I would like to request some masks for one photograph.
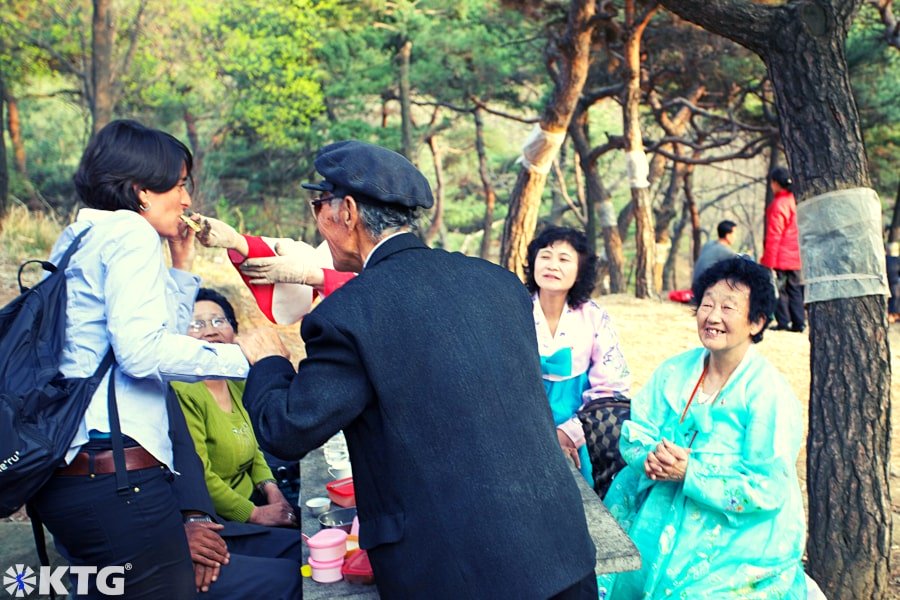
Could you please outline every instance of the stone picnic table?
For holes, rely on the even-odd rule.
[[[581,493],[589,531],[597,549],[596,574],[637,570],[641,564],[639,552],[578,471],[569,463]],[[319,448],[310,452],[301,462],[301,477],[300,506],[302,515],[301,522],[302,531],[311,537],[320,530],[319,521],[304,506],[306,499],[319,496],[327,497],[325,485],[333,479],[328,472],[323,450]],[[376,586],[351,584],[344,581],[321,584],[306,576],[303,580],[304,600],[347,599],[358,600],[379,598]],[[308,562],[309,547],[303,544],[303,565]]]

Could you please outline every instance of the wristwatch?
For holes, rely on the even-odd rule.
[[[213,522],[212,518],[208,515],[204,514],[202,515],[192,515],[184,518],[184,524],[195,522]]]

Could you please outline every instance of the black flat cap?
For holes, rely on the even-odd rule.
[[[434,202],[430,186],[424,175],[408,160],[400,154],[379,146],[355,140],[344,140],[327,145],[320,149],[314,163],[317,172],[326,180],[319,183],[303,183],[302,188],[321,191],[333,191],[337,188],[350,195],[358,193],[375,202],[409,208],[431,208]]]

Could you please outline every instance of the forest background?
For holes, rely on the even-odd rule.
[[[388,146],[406,154],[429,176],[439,200],[423,226],[431,244],[499,260],[502,229],[525,141],[553,93],[562,38],[566,35],[567,2],[512,3],[466,0],[449,7],[428,0],[389,2],[328,0],[188,2],[129,0],[27,2],[7,0],[0,21],[0,79],[6,160],[0,161],[0,216],[20,205],[69,220],[75,201],[70,179],[89,134],[113,117],[130,117],[167,130],[184,140],[196,155],[194,209],[217,216],[247,231],[313,240],[316,236],[299,183],[316,178],[312,164],[316,149],[329,141],[353,137]],[[739,223],[738,250],[757,257],[761,252],[767,169],[783,162],[772,88],[763,64],[752,52],[661,10],[648,22],[641,45],[639,126],[648,155],[654,238],[657,245],[656,291],[688,286],[693,255],[724,217]],[[624,28],[622,3],[606,2],[602,9],[610,14],[593,36],[589,69],[570,132],[554,164],[540,204],[539,221],[591,227],[596,240],[602,227],[615,223],[623,247],[625,284],[613,282],[613,292],[634,288],[635,225],[626,168],[623,110]],[[848,65],[870,159],[870,172],[889,224],[900,177],[900,51],[890,46],[882,16],[872,1],[856,17],[847,42]]]
[[[793,17],[820,38],[836,30],[852,91],[850,110],[834,115],[842,133],[858,127],[867,147],[864,160],[833,171],[839,188],[870,184],[880,195],[886,241],[900,241],[898,156],[900,141],[900,31],[891,0],[665,0],[661,3],[729,37],[742,38],[743,46],[710,33],[647,0],[504,2],[462,0],[450,8],[436,1],[237,1],[99,0],[45,1],[2,0],[0,14],[0,264],[46,254],[60,226],[71,219],[76,205],[70,179],[88,137],[112,118],[129,117],[169,131],[185,141],[195,154],[194,208],[254,233],[317,239],[300,183],[316,177],[311,164],[318,146],[352,136],[402,151],[430,177],[438,201],[423,223],[424,236],[432,245],[482,256],[520,272],[522,246],[544,222],[584,227],[605,263],[600,289],[651,298],[666,290],[688,286],[693,258],[724,217],[738,222],[738,250],[758,257],[762,249],[763,217],[769,194],[764,175],[804,138],[822,156],[843,157],[814,131],[798,131],[786,114],[820,114],[822,90],[838,89],[843,73],[819,80],[819,95],[794,88],[756,56],[767,45],[788,56],[795,41],[769,34],[754,41],[746,36],[755,23],[735,20],[730,30],[700,13],[743,15],[751,8],[768,7],[785,22]],[[810,309],[812,361],[838,365],[811,385],[810,432],[830,432],[828,411],[845,403],[867,417],[848,426],[840,445],[846,450],[874,431],[879,441],[870,445],[876,461],[862,454],[850,460],[855,469],[870,467],[880,475],[858,489],[847,486],[829,497],[830,508],[860,504],[860,514],[877,517],[848,536],[834,514],[813,509],[811,534],[828,530],[831,540],[812,535],[810,549],[840,548],[843,555],[816,560],[817,577],[848,597],[878,597],[885,592],[891,525],[886,493],[869,506],[873,490],[886,489],[884,459],[889,453],[889,366],[865,353],[886,350],[882,306],[864,303]],[[522,147],[537,125],[556,133],[561,147],[540,177],[522,166]],[[799,196],[831,190],[825,160],[798,165]],[[860,337],[845,322],[860,306],[877,308],[859,319]],[[829,344],[816,330],[846,333],[846,339]],[[635,175],[635,154],[647,157],[646,173]],[[818,435],[811,449],[830,450],[829,440]],[[807,46],[809,72],[821,56]],[[832,467],[848,460],[829,451]],[[856,357],[865,367],[838,364]]]

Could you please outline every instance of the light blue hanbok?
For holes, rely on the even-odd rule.
[[[628,396],[630,389],[630,375],[614,328],[608,313],[593,301],[588,300],[575,309],[566,304],[557,324],[555,334],[551,332],[539,301],[539,297],[536,293],[533,297],[533,309],[545,391],[548,397],[555,424],[569,435],[583,438],[582,426],[575,413],[585,402],[598,398],[613,397],[617,395]],[[580,471],[590,486],[594,485],[588,446],[584,444],[579,447]]]
[[[805,543],[806,525],[796,467],[803,431],[799,402],[780,373],[752,347],[711,404],[699,404],[695,399],[680,423],[685,406],[701,375],[707,351],[700,347],[667,360],[656,370],[648,383],[632,400],[630,420],[624,423],[619,448],[628,465],[614,480],[604,502],[637,546],[643,560],[641,570],[599,577],[600,599],[625,600],[667,598],[690,599],[721,598],[773,600],[806,598],[806,585],[801,559]],[[644,473],[643,464],[647,455],[664,438],[691,450],[684,482],[652,481]]]

